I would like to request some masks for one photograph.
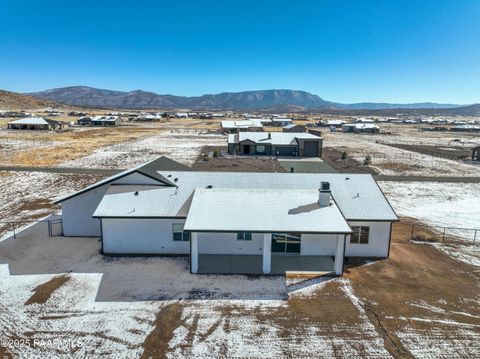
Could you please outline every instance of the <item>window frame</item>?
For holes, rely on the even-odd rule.
[[[183,230],[184,226],[184,223],[172,223],[172,240],[176,242],[189,242],[190,240],[190,232],[186,231]],[[177,226],[181,226],[181,231],[176,230],[175,227]]]
[[[352,226],[351,229],[352,229],[352,233],[350,236],[350,244],[369,244],[370,227],[368,226]]]
[[[283,255],[301,255],[301,233],[272,233],[271,239],[272,243],[271,245],[272,249],[272,253]],[[283,245],[283,251],[277,251],[273,249],[277,244]],[[289,251],[293,246],[298,246],[298,251]],[[282,238],[279,240],[275,239],[275,237]]]
[[[252,232],[236,232],[237,241],[252,241]]]

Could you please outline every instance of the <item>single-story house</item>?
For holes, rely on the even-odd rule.
[[[259,119],[249,119],[247,120],[225,120],[221,121],[221,128],[223,132],[228,133],[236,133],[244,131],[251,131],[258,132],[263,131],[263,126]]]
[[[342,275],[345,257],[387,258],[389,253],[392,225],[398,218],[372,176],[368,174],[321,173],[323,174],[205,172],[186,170],[164,169],[174,161],[166,159],[150,162],[110,177],[58,201],[62,206],[62,220],[64,236],[100,236],[103,254],[140,255],[189,255],[191,273],[231,273],[282,274],[286,271],[320,271]]]
[[[472,161],[480,161],[480,146],[475,146],[477,147],[472,148]]]
[[[96,116],[92,118],[91,125],[94,126],[117,126],[122,124],[122,119],[118,116]]]
[[[88,116],[83,116],[85,117],[82,117],[77,120],[77,124],[81,126],[91,126],[92,124],[92,118]]]
[[[319,121],[318,124],[319,126],[324,127],[328,127],[333,128],[331,127],[337,128],[341,128],[344,123],[345,125],[345,121],[341,120],[329,120],[325,121]]]
[[[258,155],[281,156],[306,157],[321,157],[323,138],[307,133],[273,132],[241,132],[236,134],[230,134],[228,138],[228,153],[232,155]]]
[[[355,123],[351,124],[346,124],[342,125],[342,132],[349,133],[378,133],[380,130],[379,126],[373,124],[365,123]]]
[[[65,124],[59,121],[49,119],[45,119],[41,117],[28,117],[21,119],[12,121],[7,124],[8,129],[25,130],[51,130],[62,129]]]
[[[271,126],[276,126],[283,127],[293,123],[292,119],[288,118],[272,118],[271,123],[270,121]]]
[[[296,133],[307,132],[307,128],[304,126],[302,125],[290,124],[283,127],[283,132],[292,132]]]

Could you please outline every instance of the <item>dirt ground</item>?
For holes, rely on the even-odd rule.
[[[229,296],[212,299],[208,296],[183,300],[152,297],[147,301],[138,300],[123,302],[119,299],[125,294],[125,274],[133,270],[148,272],[148,268],[139,268],[146,259],[126,259],[116,265],[129,266],[124,274],[116,273],[115,261],[103,259],[90,250],[82,258],[82,245],[71,239],[74,248],[62,245],[62,258],[73,250],[77,258],[66,265],[74,270],[62,276],[61,257],[50,260],[42,255],[43,264],[35,263],[42,274],[48,268],[56,268],[53,275],[12,275],[10,279],[0,276],[4,284],[1,289],[0,322],[3,335],[11,339],[70,337],[83,339],[83,346],[80,350],[55,352],[59,357],[81,357],[103,353],[108,357],[116,357],[131,353],[133,357],[153,358],[202,357],[288,358],[293,357],[343,358],[350,357],[379,358],[475,358],[480,354],[480,305],[478,298],[480,287],[480,268],[460,262],[427,243],[410,242],[407,226],[395,225],[389,259],[374,261],[357,260],[349,264],[343,277],[310,279],[292,285],[286,284],[287,299],[260,300],[252,293],[240,300],[234,300]],[[239,280],[243,281],[236,291],[265,278],[228,276],[204,276],[191,279],[192,284],[202,280],[209,286],[205,293],[214,293],[217,287]],[[115,299],[98,299],[99,283],[91,279],[94,273],[82,273],[79,264],[97,273],[111,265],[111,272],[102,274],[119,296]],[[17,271],[31,262],[38,248],[22,243],[22,254],[28,258],[17,258],[11,269]],[[5,247],[6,243],[0,245],[5,251],[1,263],[10,262],[15,258],[16,247]],[[153,275],[145,284],[155,294],[155,285],[161,286],[163,281]],[[45,349],[31,349],[26,356],[46,356],[54,353]],[[151,263],[176,262],[170,258],[158,258]],[[174,277],[186,279],[189,274],[175,271]],[[144,280],[139,278],[133,281],[141,287]],[[10,350],[2,353],[9,358]],[[190,292],[200,292],[195,286]]]
[[[197,161],[192,167],[197,170],[202,171],[212,171],[235,172],[285,172],[284,168],[278,164],[276,160],[269,158],[224,158],[220,157],[218,158],[211,158],[207,161]]]
[[[361,162],[352,158],[348,154],[348,148],[336,148],[326,147],[323,151],[322,159],[325,163],[339,172],[344,173],[363,173],[378,174],[378,171],[368,166],[363,165]],[[347,154],[347,159],[342,159],[342,155],[345,151]]]
[[[213,157],[208,155],[215,150],[220,150],[221,152],[225,152],[227,148],[219,146],[206,146],[202,148],[196,162],[191,166],[195,169],[201,171],[211,171],[234,172],[285,172],[285,169],[280,165],[276,159],[269,157],[259,157],[255,158],[251,157],[246,158],[236,157]]]
[[[285,306],[250,312],[256,322],[275,327],[278,340],[290,341],[291,345],[281,347],[281,357],[301,356],[301,338],[310,328],[321,337],[330,332],[337,339],[339,344],[332,357],[339,358],[348,356],[340,343],[344,340],[349,342],[358,357],[373,357],[368,342],[374,339],[376,333],[380,335],[387,353],[395,358],[434,357],[473,357],[480,353],[480,343],[472,343],[473,347],[467,347],[468,343],[480,334],[480,306],[478,302],[478,294],[480,287],[480,272],[478,268],[455,260],[431,246],[412,243],[403,239],[409,236],[400,226],[394,232],[390,258],[367,265],[353,264],[348,268],[342,280],[327,282],[322,288],[307,298],[290,298]],[[235,318],[248,315],[241,307],[226,305],[217,308],[224,318],[215,325],[227,326]],[[345,294],[347,288],[343,281],[347,279],[359,301],[353,303]],[[183,325],[191,332],[191,338],[201,334],[190,324],[184,321]],[[365,320],[373,326],[373,333],[360,328]],[[181,349],[183,354],[191,353],[192,347],[187,344]],[[444,347],[438,351],[429,349],[432,344]],[[229,351],[223,347],[219,355],[226,355]],[[463,327],[470,328],[473,332],[464,332]],[[326,353],[318,354],[322,358]]]
[[[392,143],[387,145],[406,150],[420,153],[436,157],[462,161],[471,157],[471,151],[469,148],[454,146],[442,146],[426,145],[404,144],[394,144]]]

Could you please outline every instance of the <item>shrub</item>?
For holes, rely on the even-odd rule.
[[[368,154],[367,154],[363,162],[364,165],[370,165],[372,163],[372,159],[370,155]]]
[[[220,149],[216,148],[215,148],[213,152],[213,157],[221,157],[221,153]]]

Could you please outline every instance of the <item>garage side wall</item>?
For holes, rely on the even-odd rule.
[[[360,257],[374,257],[385,258],[388,256],[388,252],[390,239],[390,222],[349,222],[350,227],[357,226],[366,226],[370,227],[369,234],[369,244],[362,244],[350,243],[350,236],[347,236],[347,240],[345,252],[345,256]]]
[[[92,217],[92,216],[97,207],[108,188],[109,184],[106,184],[79,195],[76,196],[62,202],[62,220],[63,232],[65,236],[100,236],[100,220]]]
[[[62,219],[63,231],[65,236],[75,236],[84,237],[93,236],[100,236],[100,220],[92,217],[92,216],[110,185],[110,183],[103,185],[66,200],[62,202]],[[113,181],[112,184],[133,184],[158,185],[159,182],[142,174],[134,172],[126,176]]]
[[[103,238],[103,252],[107,254],[189,254],[190,250],[190,242],[186,241],[173,241],[173,224],[185,223],[185,219],[159,219],[155,218],[149,219],[144,219],[102,218]]]

